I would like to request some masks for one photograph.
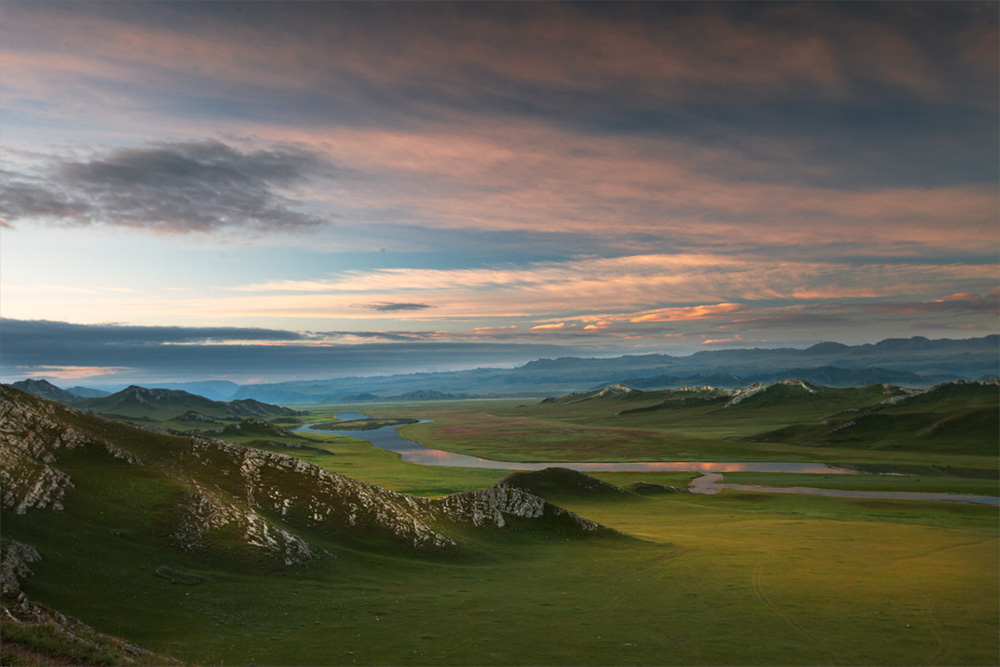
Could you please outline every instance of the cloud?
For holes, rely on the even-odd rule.
[[[145,229],[163,233],[210,232],[221,229],[237,229],[250,232],[311,230],[329,223],[329,219],[296,210],[300,203],[284,194],[329,171],[322,158],[307,150],[285,147],[242,151],[217,141],[179,143],[161,143],[138,148],[117,148],[101,151],[88,160],[53,159],[44,174],[34,177],[5,172],[0,192],[0,214],[11,222],[40,221],[85,225],[99,224]]]
[[[375,310],[381,312],[416,311],[431,308],[429,304],[413,303],[385,302],[378,302],[380,303],[356,304],[353,307]]]
[[[319,280],[266,282],[236,287],[233,293],[187,306],[194,312],[224,316],[315,317],[356,319],[383,318],[391,313],[399,319],[444,322],[489,319],[490,326],[517,323],[546,324],[577,321],[587,325],[630,320],[641,327],[651,323],[713,318],[729,321],[750,315],[743,311],[764,300],[780,306],[814,302],[902,298],[917,294],[987,288],[996,283],[994,264],[931,263],[890,258],[865,258],[851,261],[773,258],[763,263],[755,256],[699,253],[680,253],[571,258],[566,260],[452,269],[403,268],[347,271]],[[393,300],[404,294],[414,302]],[[408,308],[385,306],[402,303]]]
[[[566,348],[543,344],[505,344],[470,342],[405,342],[379,332],[359,332],[363,336],[388,337],[395,342],[362,344],[310,345],[309,340],[325,340],[336,332],[309,334],[264,330],[214,329],[169,327],[131,327],[116,325],[81,325],[63,322],[15,320],[4,318],[0,330],[0,344],[3,350],[1,374],[7,380],[42,375],[53,377],[97,377],[106,382],[151,382],[214,378],[243,382],[255,377],[275,380],[314,379],[461,369],[487,365],[512,366],[546,356],[559,356]],[[232,335],[247,338],[257,336],[256,344],[194,344],[200,338]],[[301,341],[301,344],[270,344],[270,341]],[[165,344],[184,340],[192,344]]]
[[[995,290],[983,295],[979,295],[968,293],[958,293],[928,301],[912,302],[895,302],[872,304],[870,308],[872,312],[899,314],[932,313],[956,313],[1000,315],[1000,291]]]
[[[82,348],[99,346],[112,348],[119,345],[144,347],[166,345],[179,345],[197,343],[219,343],[237,341],[270,342],[290,342],[307,340],[303,334],[291,331],[256,328],[221,327],[132,326],[111,323],[105,324],[75,324],[57,321],[2,318],[0,322],[0,334],[10,351],[27,346],[45,346],[50,345],[54,348],[76,345]]]
[[[24,44],[49,43],[77,78],[100,79],[102,74],[91,63],[116,68],[116,79],[134,72],[150,72],[152,87],[173,83],[183,74],[188,86],[221,94],[228,86],[266,83],[300,102],[299,93],[349,97],[337,107],[343,110],[364,87],[383,100],[376,113],[396,107],[401,116],[434,109],[433,100],[446,99],[452,107],[490,104],[509,113],[523,108],[527,97],[537,111],[539,90],[553,90],[594,102],[614,88],[613,104],[633,103],[638,90],[662,100],[736,92],[744,102],[754,89],[787,94],[805,88],[831,96],[856,95],[860,86],[892,86],[921,96],[942,95],[967,82],[949,78],[953,62],[989,63],[989,36],[996,34],[967,2],[929,9],[908,6],[905,12],[868,5],[860,9],[779,3],[755,6],[750,10],[728,4],[612,3],[511,5],[507,4],[362,6],[339,3],[296,3],[292,8],[242,3],[239,8],[211,3],[169,4],[122,9],[121,3],[88,5],[85,11],[10,2],[5,12],[10,44],[30,53]],[[953,40],[954,33],[965,34],[967,40]]]
[[[315,334],[318,336],[335,339],[366,340],[412,341],[418,341],[430,338],[434,335],[426,332],[396,331],[389,332],[383,331],[326,331]]]
[[[637,315],[631,317],[630,321],[634,323],[653,321],[654,322],[667,322],[679,320],[688,320],[710,318],[716,318],[720,315],[730,315],[746,310],[746,305],[734,303],[723,303],[712,305],[704,305],[658,309],[654,311]]]
[[[738,344],[742,345],[748,343],[738,333],[728,338],[706,339],[699,344],[704,345],[720,345],[724,344],[729,345]]]

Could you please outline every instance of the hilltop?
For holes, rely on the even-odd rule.
[[[79,401],[84,397],[71,391],[65,390],[43,379],[27,379],[12,383],[12,386],[18,389],[37,396],[64,403],[71,403]]]

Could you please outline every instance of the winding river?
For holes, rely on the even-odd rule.
[[[586,472],[652,472],[689,471],[703,473],[689,484],[691,493],[714,494],[724,489],[774,493],[788,493],[855,498],[919,500],[941,500],[993,505],[1000,505],[1000,497],[976,495],[918,492],[876,491],[858,491],[801,487],[778,487],[723,483],[723,472],[754,472],[832,474],[856,474],[855,471],[819,463],[787,462],[521,462],[499,461],[428,448],[398,434],[399,424],[368,430],[347,430],[315,429],[305,425],[294,430],[301,433],[313,432],[346,436],[370,442],[376,447],[397,453],[405,461],[417,464],[437,466],[536,471],[551,467],[560,467]],[[344,421],[367,418],[363,413],[337,413],[338,418]],[[421,420],[421,424],[432,420]]]

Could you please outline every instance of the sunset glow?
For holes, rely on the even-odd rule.
[[[801,347],[823,341],[859,343],[914,336],[962,338],[997,333],[1000,234],[998,180],[998,6],[994,3],[332,3],[8,2],[0,8],[2,155],[0,299],[3,378],[120,376],[170,368],[169,347],[247,345],[318,355],[289,365],[286,379],[341,376],[340,362],[322,353],[376,343],[411,357],[411,371],[448,365],[416,362],[429,344],[455,349],[454,364],[515,364],[546,355],[608,356],[648,351],[687,355],[705,347]],[[96,353],[124,340],[154,354],[114,357]],[[369,372],[392,372],[395,360],[380,351]],[[233,368],[232,378],[260,377],[254,369]]]

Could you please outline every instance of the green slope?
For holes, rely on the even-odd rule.
[[[750,441],[801,443],[829,446],[847,446],[873,449],[922,451],[989,456],[998,454],[998,435],[1000,431],[1000,387],[995,383],[970,383],[948,383],[916,395],[897,395],[885,401],[857,407],[831,414],[821,421],[788,426],[748,437]]]
[[[343,665],[629,665],[996,664],[999,614],[997,508],[940,503],[881,502],[726,493],[716,497],[668,494],[608,502],[613,492],[583,476],[555,471],[516,477],[571,510],[640,539],[625,539],[608,531],[598,538],[549,504],[536,519],[507,513],[503,528],[490,521],[497,499],[478,491],[452,498],[452,517],[441,500],[413,501],[428,512],[430,528],[458,543],[423,549],[377,518],[406,498],[343,480],[340,506],[323,492],[320,476],[283,457],[255,454],[246,449],[154,434],[3,391],[4,439],[46,447],[56,460],[37,461],[72,477],[60,501],[64,509],[29,507],[21,515],[5,503],[2,514],[3,537],[32,545],[42,556],[22,582],[28,597],[85,620],[98,630],[198,664]],[[221,513],[256,511],[279,544],[276,550],[248,543],[245,523],[208,527],[197,541],[177,540],[196,501],[222,504]],[[422,485],[419,472],[382,451],[370,457],[401,471],[399,484]],[[378,500],[372,515],[342,513],[362,489]],[[287,565],[289,539],[279,540],[279,529],[307,542],[313,558],[291,551],[299,562]],[[661,475],[617,474],[601,476],[616,483],[672,479]],[[475,472],[437,473],[442,485],[465,483]],[[343,521],[314,523],[313,512],[327,508]],[[35,422],[11,420],[11,405],[37,415]]]

